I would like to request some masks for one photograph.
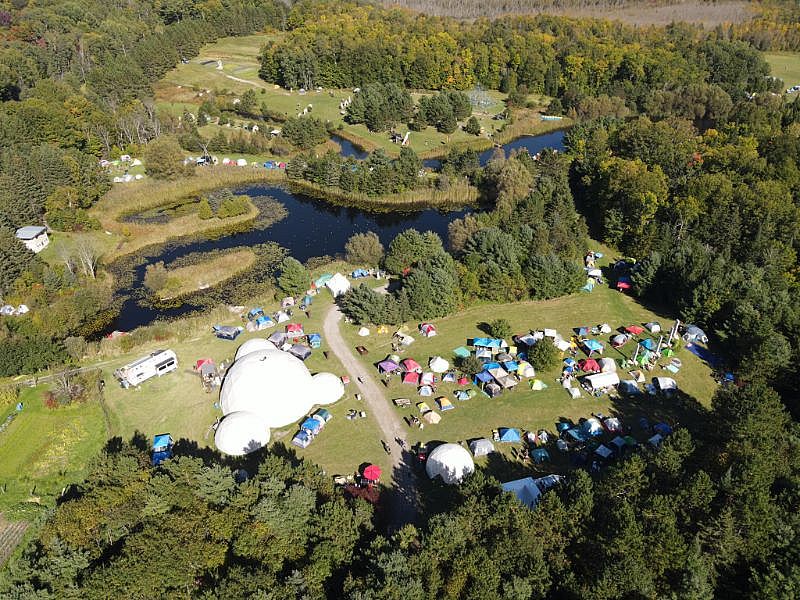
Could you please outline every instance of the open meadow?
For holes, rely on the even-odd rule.
[[[771,68],[772,75],[783,80],[785,88],[789,88],[795,85],[800,85],[800,53],[790,52],[777,52],[775,53],[765,53],[764,57],[769,64]]]
[[[288,90],[260,80],[258,76],[260,48],[273,36],[269,34],[232,38],[224,38],[203,48],[199,56],[171,70],[155,87],[157,104],[160,109],[179,116],[184,110],[196,111],[209,92],[238,95],[250,89],[256,89],[258,105],[265,104],[270,110],[287,118],[298,114],[310,106],[309,113],[332,124],[337,134],[367,151],[383,148],[390,156],[398,156],[400,146],[392,142],[388,132],[370,132],[363,124],[352,125],[345,122],[338,105],[352,95],[353,90]],[[484,149],[489,148],[509,121],[493,117],[505,110],[505,94],[492,90],[481,92],[482,104],[473,110],[484,132],[479,136],[469,135],[460,128],[452,134],[441,134],[431,127],[421,132],[410,132],[409,145],[419,156],[436,157],[446,154],[450,147],[457,145]],[[520,123],[524,130],[515,131],[515,136],[526,134],[533,135],[552,130],[555,124],[540,121],[538,117],[550,98],[532,95],[528,100],[538,107],[533,118],[526,116]],[[209,124],[200,127],[204,136],[211,137],[220,129],[227,130],[232,128]],[[416,100],[433,92],[418,91],[411,95]],[[248,122],[242,118],[234,127]],[[222,60],[222,69],[218,68],[218,60]],[[404,125],[398,128],[404,134]]]

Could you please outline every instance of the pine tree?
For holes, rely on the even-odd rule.
[[[279,267],[280,273],[278,280],[279,288],[291,296],[299,296],[308,289],[310,282],[310,275],[306,268],[298,261],[291,257],[287,257],[281,262]]]

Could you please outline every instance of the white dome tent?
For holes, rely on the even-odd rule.
[[[449,362],[440,356],[435,356],[429,361],[429,366],[432,371],[436,373],[443,373],[449,370],[450,366]]]
[[[218,449],[232,455],[244,437],[265,444],[269,439],[269,428],[282,427],[296,422],[309,412],[314,405],[326,405],[337,401],[344,395],[342,380],[330,373],[319,373],[313,376],[303,362],[291,354],[279,351],[266,340],[254,339],[242,344],[237,353],[238,358],[228,371],[222,385],[219,403],[225,418],[219,425],[215,439]],[[266,439],[254,435],[259,431],[265,431]],[[242,454],[252,450],[247,450],[240,448]],[[266,348],[259,350],[253,349],[259,346]]]
[[[445,443],[435,448],[430,454],[426,463],[426,472],[431,479],[439,476],[445,484],[451,485],[460,483],[467,476],[474,472],[474,463],[469,451],[458,444],[452,443]]]
[[[218,426],[214,438],[216,447],[225,454],[233,456],[240,456],[254,451],[266,446],[270,439],[270,429],[259,415],[243,411],[228,414]]]
[[[263,338],[252,338],[240,345],[236,352],[234,360],[238,360],[246,355],[257,351],[268,350],[275,350],[276,346],[268,340]]]

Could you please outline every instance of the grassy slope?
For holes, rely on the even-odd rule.
[[[337,90],[311,91],[302,95],[262,81],[258,77],[258,56],[261,46],[269,39],[269,35],[257,35],[238,38],[225,38],[205,47],[197,58],[170,71],[156,87],[156,97],[160,108],[179,115],[185,109],[195,110],[203,100],[206,90],[227,91],[238,94],[253,88],[258,90],[258,103],[266,102],[270,109],[288,116],[296,115],[309,104],[313,105],[312,114],[325,121],[343,125],[342,135],[368,150],[382,148],[392,155],[399,155],[399,146],[390,141],[388,133],[371,133],[362,125],[351,125],[344,123],[338,107],[340,102],[352,94],[352,90]],[[459,129],[451,135],[439,134],[432,127],[423,132],[411,132],[410,145],[419,155],[429,156],[442,155],[449,144],[468,144],[489,147],[492,141],[485,136],[470,136]],[[492,104],[474,112],[487,134],[494,133],[503,125],[504,121],[494,121],[492,117],[504,109],[504,95],[494,91],[488,91]],[[533,122],[521,133],[535,134],[552,129],[552,124]],[[202,127],[204,135],[213,136],[219,128],[213,124]],[[223,59],[223,71],[217,70],[217,58]],[[532,98],[542,102],[546,107],[546,99]],[[417,99],[424,93],[415,93]],[[236,82],[232,77],[244,80]]]
[[[536,374],[549,386],[548,390],[533,392],[524,381],[512,392],[507,392],[493,400],[481,394],[466,402],[455,402],[452,392],[459,387],[450,383],[440,385],[435,396],[425,400],[435,409],[434,398],[445,395],[456,405],[456,409],[442,414],[442,422],[421,431],[415,428],[409,430],[409,439],[425,441],[432,440],[455,441],[490,435],[493,429],[501,426],[553,430],[555,422],[564,417],[576,420],[596,412],[619,415],[633,424],[643,415],[651,419],[659,418],[692,426],[698,422],[697,417],[708,405],[716,387],[709,368],[685,349],[678,354],[685,366],[674,378],[691,397],[666,403],[652,397],[633,402],[590,397],[584,393],[582,399],[572,400],[554,379],[559,375],[559,370]],[[427,340],[414,331],[409,332],[418,340],[403,355],[412,357],[425,367],[432,356],[440,355],[452,361],[452,350],[466,343],[467,338],[484,335],[478,328],[479,324],[497,318],[507,318],[515,332],[523,332],[533,328],[552,327],[567,336],[575,326],[590,326],[607,321],[613,327],[656,320],[666,328],[673,322],[664,315],[658,315],[640,305],[630,297],[605,287],[598,287],[592,294],[582,293],[551,301],[477,306],[436,322],[440,334]],[[362,360],[371,365],[383,359],[391,351],[390,334],[357,337],[355,326],[345,326],[347,335],[352,345],[364,345],[371,351]],[[415,402],[422,400],[413,386],[403,384],[393,377],[387,391],[390,398],[406,397]],[[605,356],[620,358],[622,354],[607,345]],[[404,416],[418,413],[412,403],[412,408],[398,409]],[[648,377],[669,374],[656,368]],[[627,353],[634,349],[630,342],[624,349]],[[606,342],[609,336],[602,336]]]
[[[800,84],[800,53],[781,52],[779,53],[765,53],[764,56],[768,63],[770,64],[773,76],[781,78],[784,82],[786,88]]]

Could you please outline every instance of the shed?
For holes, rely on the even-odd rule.
[[[16,230],[16,238],[23,242],[26,247],[34,253],[38,253],[50,244],[46,228],[42,226],[25,226]]]

